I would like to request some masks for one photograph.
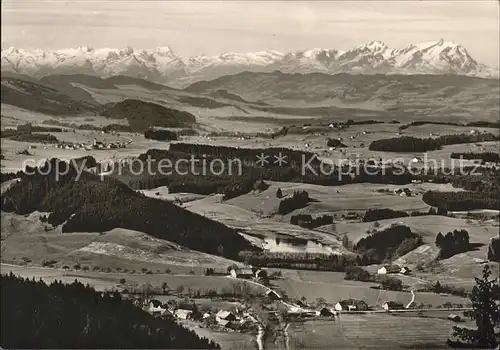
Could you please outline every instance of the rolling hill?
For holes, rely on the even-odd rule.
[[[76,92],[80,98],[75,98],[69,94],[75,94],[75,90],[67,94],[43,82],[38,82],[32,79],[31,80],[8,77],[2,77],[1,86],[1,102],[20,107],[29,110],[52,115],[76,115],[84,113],[89,113],[93,114],[97,113],[98,108],[97,104],[90,98],[84,96],[85,90],[77,91]]]
[[[147,129],[152,126],[167,127],[188,127],[197,122],[195,116],[188,112],[181,111],[164,107],[157,104],[133,99],[127,99],[117,103],[110,103],[105,105],[101,111],[101,115],[114,119],[127,119],[130,125],[133,130],[142,131]]]
[[[340,110],[361,109],[367,116],[380,114],[398,119],[406,115],[412,116],[415,120],[421,117],[436,117],[442,120],[464,119],[471,120],[497,120],[499,111],[499,82],[495,80],[452,75],[366,75],[338,74],[334,75],[318,73],[302,74],[286,74],[279,71],[268,73],[245,72],[234,75],[226,76],[210,81],[203,81],[192,84],[185,91],[202,94],[213,94],[220,90],[226,90],[246,100],[262,100],[271,104],[276,108],[299,109],[304,107],[303,115],[311,115],[310,108],[318,109],[313,114],[329,113],[335,115]],[[265,110],[274,110],[265,105]]]

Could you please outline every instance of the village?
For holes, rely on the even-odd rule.
[[[57,143],[53,146],[58,149],[75,150],[80,149],[89,151],[92,150],[117,149],[118,148],[126,148],[132,141],[130,140],[123,142],[118,141],[114,143],[112,142],[108,143],[104,143],[94,138],[92,143],[75,143],[65,142]]]
[[[455,312],[467,310],[463,305],[449,303],[448,305],[417,305],[414,291],[410,290],[411,300],[406,305],[396,300],[381,300],[380,305],[369,305],[366,301],[353,298],[342,299],[332,305],[323,300],[309,302],[304,298],[297,300],[287,297],[286,293],[272,287],[272,280],[279,274],[266,270],[253,267],[245,268],[234,266],[229,266],[226,273],[222,272],[215,273],[213,269],[207,269],[205,275],[224,275],[228,278],[261,287],[265,292],[256,294],[227,297],[211,297],[212,302],[202,302],[198,304],[195,299],[189,299],[179,294],[176,297],[150,294],[146,291],[139,297],[134,297],[134,304],[156,317],[174,319],[179,323],[194,329],[204,328],[214,332],[236,332],[259,335],[267,325],[263,318],[263,314],[272,315],[281,320],[292,320],[299,323],[309,320],[335,321],[340,319],[341,314],[350,315],[373,313],[392,313],[413,312],[421,315],[426,311],[435,311],[444,312],[447,320],[460,323],[464,319]],[[407,266],[392,265],[382,265],[376,272],[377,275],[396,275],[409,276],[412,272]]]

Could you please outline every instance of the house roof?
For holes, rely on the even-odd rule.
[[[241,275],[253,275],[253,273],[252,269],[246,268],[238,268],[234,269],[235,268],[231,269],[234,270],[236,274]]]
[[[266,294],[268,296],[272,294],[278,297],[278,298],[282,298],[281,297],[276,291],[270,289],[270,290],[267,291]]]
[[[383,267],[388,271],[397,272],[395,271],[400,271],[401,269],[402,268],[398,265],[384,265]]]
[[[216,317],[221,319],[225,319],[231,316],[235,317],[234,314],[229,311],[225,310],[219,310],[221,311],[217,312]]]
[[[225,327],[231,324],[231,321],[222,319],[218,319],[220,320],[217,320],[217,323]]]
[[[186,316],[193,313],[193,311],[192,310],[182,309],[177,309],[175,312],[176,315],[181,316],[183,315]]]
[[[366,307],[368,306],[367,303],[362,300],[354,299],[345,299],[347,300],[342,300],[338,302],[343,308],[347,308],[348,306],[353,305],[359,308],[362,307]]]

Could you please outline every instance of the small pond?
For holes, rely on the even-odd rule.
[[[335,250],[330,246],[322,244],[316,241],[312,240],[293,238],[264,238],[263,248],[271,252],[292,253],[311,253],[334,254]]]

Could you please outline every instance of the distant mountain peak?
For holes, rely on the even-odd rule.
[[[498,77],[498,69],[489,68],[475,61],[464,47],[456,42],[441,38],[438,40],[409,45],[405,47],[393,49],[388,47],[383,41],[375,40],[346,51],[329,48],[316,48],[284,53],[274,50],[267,50],[245,53],[227,52],[212,56],[202,56],[180,57],[168,46],[160,46],[151,50],[136,50],[130,46],[120,49],[106,48],[96,49],[85,46],[56,50],[26,50],[10,47],[2,50],[2,70],[37,76],[56,74],[85,73],[103,77],[120,74],[135,77],[146,77],[151,80],[176,85],[183,85],[202,80],[212,79],[225,75],[248,71],[299,73],[320,72],[332,74],[341,73],[355,73],[370,74],[374,73],[393,74],[450,74],[486,77]]]
[[[357,48],[360,48],[367,49],[373,52],[380,52],[384,51],[388,49],[388,47],[384,42],[380,41],[372,41],[367,44],[362,45]]]
[[[155,52],[162,55],[175,55],[171,47],[167,46],[161,46],[156,48]],[[144,51],[146,51],[145,49]]]

